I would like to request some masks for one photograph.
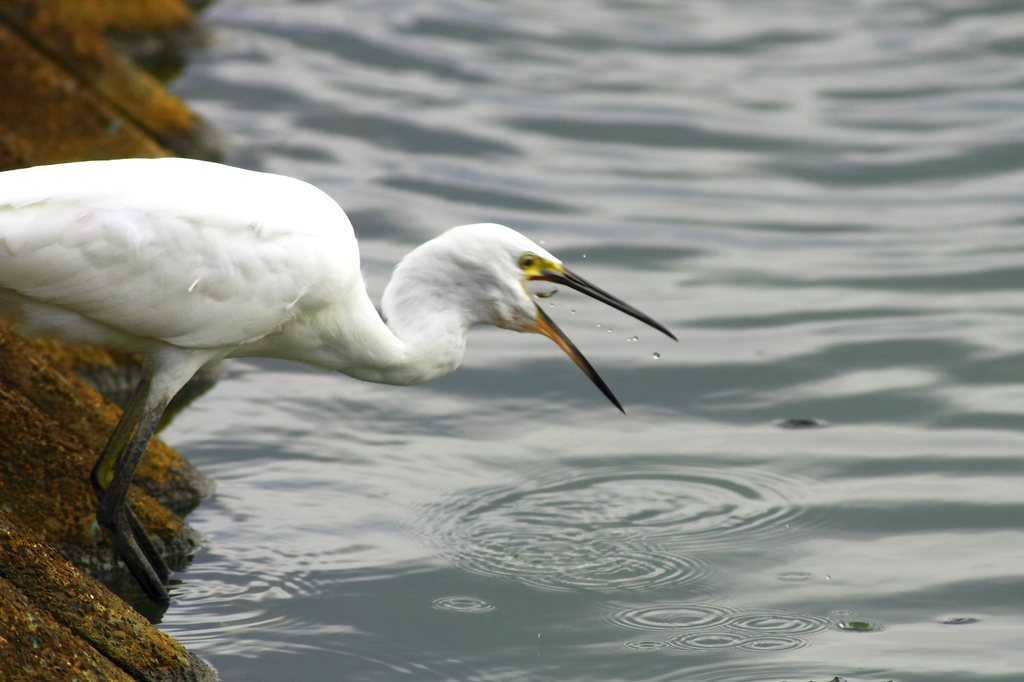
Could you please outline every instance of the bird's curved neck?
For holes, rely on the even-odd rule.
[[[365,381],[399,385],[419,384],[449,373],[458,367],[464,355],[466,344],[467,326],[458,314],[435,311],[429,315],[418,314],[415,310],[390,309],[387,324],[374,312],[376,322],[365,329],[372,333],[372,340],[364,346],[372,349],[357,361],[338,368],[341,372]]]
[[[361,286],[349,296],[339,296],[339,307],[327,309],[293,330],[284,330],[284,336],[269,343],[291,349],[303,346],[302,357],[297,357],[290,351],[286,357],[340,372],[370,382],[403,385],[419,384],[444,375],[458,367],[464,355],[468,325],[457,309],[436,299],[424,300],[418,291],[409,296],[390,285],[386,296],[387,324],[379,315]],[[268,355],[267,349],[254,349]]]

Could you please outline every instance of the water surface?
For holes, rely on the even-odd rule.
[[[220,0],[204,14],[214,39],[173,88],[224,133],[231,164],[296,176],[319,185],[348,209],[361,243],[366,278],[375,300],[400,256],[448,227],[469,222],[505,222],[540,242],[578,272],[670,326],[679,344],[571,290],[539,301],[588,356],[630,412],[622,417],[550,341],[492,329],[473,330],[464,367],[442,380],[416,388],[376,386],[278,361],[235,362],[226,380],[177,419],[163,437],[219,481],[219,491],[189,518],[209,541],[178,585],[162,627],[217,666],[226,680],[666,680],[1024,680],[1024,199],[1024,10],[1019,3],[977,0],[560,2]]]

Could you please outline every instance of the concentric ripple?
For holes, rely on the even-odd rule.
[[[432,603],[433,608],[444,611],[453,611],[463,613],[486,613],[494,610],[495,606],[488,603],[484,600],[473,597],[461,596],[451,596],[435,599]]]
[[[829,619],[804,614],[762,613],[749,613],[735,615],[727,621],[726,626],[739,631],[752,632],[774,635],[782,635],[805,634],[823,631],[829,627]]]
[[[709,548],[735,543],[778,542],[782,538],[795,535],[789,524],[803,512],[793,501],[797,496],[792,482],[749,471],[705,470],[694,467],[647,467],[641,472],[623,467],[600,467],[582,471],[568,471],[511,486],[462,491],[447,502],[424,509],[417,522],[434,541],[442,555],[453,564],[476,573],[519,580],[535,586],[550,589],[627,590],[648,589],[699,581],[710,573],[702,557]]]
[[[717,631],[715,632],[707,632],[689,633],[678,635],[667,640],[668,644],[674,648],[684,649],[705,650],[728,649],[741,647],[748,642],[748,638],[739,633]]]
[[[667,646],[675,649],[692,650],[706,650],[729,649],[757,652],[771,652],[788,651],[805,647],[809,644],[808,640],[798,637],[786,636],[746,637],[739,633],[721,632],[697,633],[676,636],[666,641]]]
[[[832,621],[826,618],[804,614],[745,611],[708,603],[661,603],[627,607],[620,605],[606,617],[607,622],[615,626],[633,630],[669,630],[675,633],[657,642],[665,647],[687,650],[734,649],[762,652],[790,650],[807,646],[810,642],[803,636],[828,629]],[[626,648],[655,648],[655,642],[625,642]]]
[[[694,581],[707,574],[708,567],[695,557],[661,552],[623,536],[560,532],[537,528],[533,534],[514,533],[492,528],[483,528],[459,538],[463,553],[456,558],[460,566],[476,573],[498,577],[512,577],[535,587],[559,590],[583,589],[603,591],[645,589]]]
[[[637,607],[625,608],[612,612],[607,619],[610,624],[628,629],[647,630],[694,630],[721,627],[732,613],[730,609],[712,604],[655,604]]]
[[[645,640],[641,641],[631,641],[623,643],[622,647],[629,649],[639,651],[645,651],[663,649],[667,648],[671,645],[668,642],[655,640]]]

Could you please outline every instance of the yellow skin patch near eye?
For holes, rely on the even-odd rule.
[[[553,273],[561,275],[565,275],[565,268],[561,263],[557,263],[541,257],[531,252],[525,252],[519,259],[518,263],[520,268],[524,274],[524,282],[537,279],[546,279],[546,276]]]

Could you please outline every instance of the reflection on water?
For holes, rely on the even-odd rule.
[[[210,542],[181,579],[162,627],[214,662],[227,680],[784,680],[1006,680],[1024,671],[1019,603],[1024,592],[1024,199],[1024,7],[1011,0],[716,0],[628,2],[220,0],[205,14],[215,38],[174,87],[228,138],[230,162],[313,181],[346,207],[359,234],[365,277],[376,300],[399,257],[451,225],[495,220],[522,230],[589,279],[661,320],[681,339],[677,345],[571,290],[537,300],[592,361],[630,413],[620,416],[548,340],[491,329],[472,330],[464,367],[438,382],[415,388],[373,386],[280,363],[239,362],[164,435],[220,483],[217,494],[190,517]]]

